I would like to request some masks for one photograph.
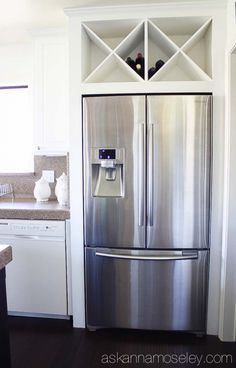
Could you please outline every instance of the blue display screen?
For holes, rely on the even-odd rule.
[[[116,150],[114,149],[99,149],[99,159],[116,159]]]

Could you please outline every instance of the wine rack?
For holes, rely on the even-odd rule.
[[[207,81],[212,79],[212,56],[211,52],[212,48],[211,42],[212,34],[212,20],[207,17],[181,17],[177,18],[157,18],[141,20],[92,21],[82,23],[82,53],[81,57],[82,65],[82,83],[89,83],[130,82],[138,82],[147,81],[151,82],[164,81]],[[125,62],[129,56],[134,60],[139,52],[143,54],[145,60],[144,71],[144,79]],[[155,67],[156,60],[163,60],[164,64],[150,77],[148,71],[151,67]]]

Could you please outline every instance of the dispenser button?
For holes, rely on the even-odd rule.
[[[101,167],[104,168],[115,168],[115,162],[112,160],[101,160]]]

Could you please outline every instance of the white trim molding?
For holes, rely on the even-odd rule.
[[[141,14],[148,12],[152,13],[154,10],[154,14],[162,9],[168,10],[169,9],[173,10],[173,8],[180,9],[195,7],[199,8],[200,7],[205,9],[214,6],[214,8],[225,8],[227,4],[227,0],[195,0],[191,1],[182,1],[178,2],[174,1],[170,1],[164,2],[164,1],[151,4],[137,4],[119,5],[105,6],[107,5],[100,6],[78,7],[68,7],[64,8],[64,12],[70,17],[75,16],[82,16],[93,15],[95,14],[104,16],[105,15],[112,12],[116,13],[122,11],[123,13],[132,12],[141,12]]]
[[[236,95],[236,76],[233,72],[236,66],[236,42],[234,48],[230,47],[230,51],[227,53],[226,66],[227,70],[226,87],[226,109],[225,128],[226,132],[225,137],[225,186],[223,236],[221,271],[221,295],[220,302],[219,325],[219,336],[222,341],[236,341],[236,262],[236,249],[235,245],[236,237],[236,228],[235,224],[236,208],[236,194],[235,190],[236,186],[236,170],[235,166],[236,146],[236,136],[235,121],[233,118],[236,112],[235,103],[234,103]]]

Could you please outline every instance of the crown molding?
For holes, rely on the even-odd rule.
[[[160,9],[166,10],[176,8],[176,9],[196,7],[207,8],[226,8],[227,4],[228,4],[228,0],[199,0],[174,2],[170,1],[157,3],[143,4],[133,4],[123,5],[123,4],[107,6],[108,5],[100,6],[78,7],[72,7],[64,8],[64,13],[70,17],[77,16],[82,16],[96,13],[97,15],[111,13],[111,12],[122,11],[125,13],[128,11],[132,11],[136,10],[142,12],[147,10],[151,11],[162,10]]]

